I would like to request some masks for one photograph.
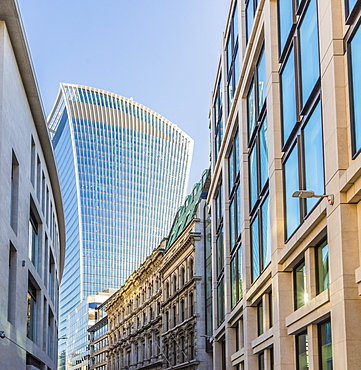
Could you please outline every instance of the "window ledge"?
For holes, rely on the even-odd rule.
[[[318,225],[319,225],[320,230],[326,226],[326,207],[328,206],[327,199],[322,199],[319,203],[312,211],[287,242],[282,250],[280,250],[278,257],[278,264],[286,264],[285,269],[287,269],[289,264],[293,261],[286,262],[294,251],[307,237],[311,233],[315,230]],[[305,249],[309,246],[305,245],[303,249]]]
[[[231,356],[232,366],[234,366],[236,365],[232,363],[234,362],[238,363],[242,360],[241,359],[244,355],[244,348],[241,348],[241,349],[237,351],[237,352],[232,355]]]
[[[270,328],[250,343],[253,350],[253,354],[254,354],[260,351],[269,346],[270,343],[268,342],[271,342],[273,337],[273,328]]]
[[[294,334],[298,330],[308,325],[316,320],[320,316],[324,316],[325,310],[324,305],[329,302],[330,296],[329,289],[327,289],[315,297],[303,306],[288,316],[286,318],[285,323],[288,330],[288,334]]]

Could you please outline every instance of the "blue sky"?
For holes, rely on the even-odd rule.
[[[176,124],[194,139],[194,150],[189,189],[199,180],[203,170],[209,166],[209,140],[208,119],[211,91],[213,87],[221,49],[221,42],[226,20],[230,0],[97,0],[64,0],[60,1],[28,0],[18,0],[29,46],[46,114],[49,114],[57,94],[60,82],[75,83],[102,89],[130,98],[152,109]]]

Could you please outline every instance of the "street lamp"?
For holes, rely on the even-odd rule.
[[[335,204],[334,203],[334,196],[333,194],[323,195],[316,195],[313,191],[309,190],[296,190],[292,195],[292,197],[301,198],[327,198],[328,203],[331,205]]]

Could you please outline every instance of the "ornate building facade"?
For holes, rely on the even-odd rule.
[[[145,262],[127,279],[124,285],[113,297],[108,303],[106,309],[108,317],[108,341],[109,345],[108,356],[108,370],[125,369],[152,369],[157,370],[162,369],[162,365],[163,359],[161,347],[162,320],[161,311],[161,305],[162,283],[159,275],[159,271],[162,258],[162,253],[165,241],[162,241],[159,247],[154,250],[150,256],[146,258]]]
[[[179,210],[176,216],[168,238],[164,239],[161,243],[109,302],[106,309],[109,323],[109,369],[169,369],[173,368],[186,369],[212,369],[212,354],[207,352],[209,348],[209,340],[206,327],[205,241],[204,235],[206,198],[210,181],[207,170],[200,182],[195,185],[191,194],[187,196],[185,203]]]

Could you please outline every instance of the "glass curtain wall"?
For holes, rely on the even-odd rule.
[[[280,69],[282,139],[285,210],[285,236],[286,240],[293,234],[305,217],[314,207],[319,200],[318,198],[301,199],[292,197],[293,192],[300,189],[312,190],[317,194],[325,194],[324,173],[323,140],[321,102],[319,54],[318,38],[317,1],[313,0],[301,2],[278,0],[279,53]]]

